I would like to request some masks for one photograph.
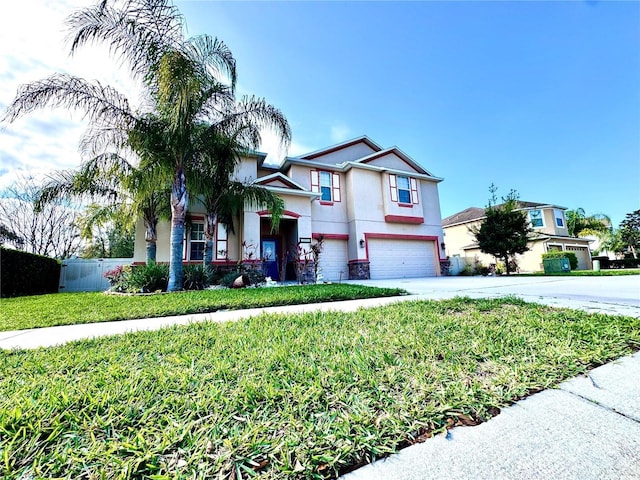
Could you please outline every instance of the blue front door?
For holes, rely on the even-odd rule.
[[[278,266],[279,256],[279,241],[276,239],[261,240],[261,257],[263,261],[263,270],[266,276],[271,277],[272,280],[276,281],[280,281]]]

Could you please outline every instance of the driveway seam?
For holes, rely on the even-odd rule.
[[[559,390],[579,398],[604,410],[614,413],[634,422],[640,424],[640,420],[632,416],[626,414],[604,404],[585,396],[564,388],[565,387],[560,387]],[[600,386],[595,388],[601,388]]]

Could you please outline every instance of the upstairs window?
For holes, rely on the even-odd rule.
[[[542,210],[538,209],[532,209],[534,210],[529,210],[529,216],[531,223],[531,225],[535,228],[543,227],[544,225]]]
[[[329,202],[332,201],[332,183],[331,172],[321,171],[319,173],[320,184],[321,200]]]
[[[407,205],[418,204],[418,194],[417,179],[404,176],[392,175],[389,176],[390,186],[391,200],[402,205]]]
[[[312,170],[311,173],[311,191],[321,193],[320,199],[321,203],[326,203],[341,202],[340,177],[338,173],[326,171]]]
[[[562,210],[554,209],[554,211],[556,226],[561,228],[565,227],[565,225],[564,214]]]

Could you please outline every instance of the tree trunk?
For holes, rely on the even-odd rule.
[[[204,228],[205,242],[205,246],[203,258],[203,267],[208,273],[211,269],[214,256],[213,252],[214,250],[215,221],[216,217],[214,213],[208,211],[205,216],[205,224]]]
[[[144,220],[145,231],[146,251],[146,263],[148,264],[156,262],[157,238],[157,218],[149,219],[145,217]]]
[[[157,243],[154,241],[147,241],[146,246],[146,264],[148,265],[152,263],[156,263],[156,259]]]
[[[188,206],[188,198],[185,175],[182,166],[177,166],[175,172],[171,195],[171,232],[170,259],[168,291],[178,291],[182,289],[183,277],[183,268],[182,261],[186,214]]]
[[[504,256],[506,274],[507,276],[510,275],[510,267],[509,256]]]

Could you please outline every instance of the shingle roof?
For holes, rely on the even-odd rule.
[[[469,208],[445,218],[442,222],[443,227],[479,220],[485,216],[485,208],[470,207]],[[518,201],[520,209],[524,209],[540,207],[552,207],[559,208],[564,210],[565,208],[547,203]]]
[[[472,221],[477,220],[485,216],[485,209],[476,207],[470,207],[451,216],[445,218],[442,222],[443,227],[461,223],[464,223]]]

